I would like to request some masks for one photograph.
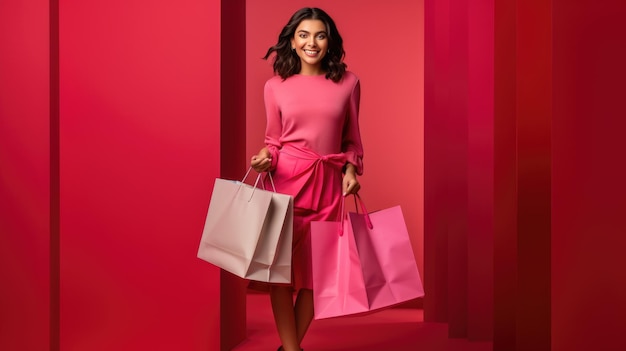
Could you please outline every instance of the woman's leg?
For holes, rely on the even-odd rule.
[[[270,289],[270,296],[275,322],[284,351],[300,351],[299,341],[297,336],[296,321],[294,310],[292,288],[284,286],[272,286]]]
[[[296,327],[297,339],[299,344],[301,343],[310,325],[314,315],[313,296],[312,290],[308,289],[300,289],[297,296],[294,311],[295,309],[295,323]]]

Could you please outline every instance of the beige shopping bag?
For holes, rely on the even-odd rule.
[[[200,258],[240,277],[252,280],[275,283],[291,283],[291,267],[293,224],[293,200],[291,196],[257,188],[260,174],[254,187],[242,182],[216,178],[197,255]]]

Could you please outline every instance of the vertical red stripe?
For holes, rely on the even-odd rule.
[[[494,286],[494,151],[494,0],[477,2],[468,0],[468,72],[469,76],[468,107],[468,273],[468,339],[473,340],[488,341],[493,339]]]
[[[552,172],[552,351],[612,350],[624,349],[624,316],[626,312],[626,256],[623,251],[626,246],[626,182],[626,167],[624,161],[624,132],[626,128],[624,96],[626,77],[626,47],[624,43],[624,19],[626,15],[626,3],[620,0],[574,1],[554,0],[553,19],[553,69]]]
[[[50,268],[50,351],[60,351],[60,286],[61,282],[60,267],[60,151],[59,119],[60,115],[59,102],[59,80],[60,76],[59,67],[59,0],[50,0],[49,4],[50,32],[50,153]]]
[[[516,305],[518,296],[517,275],[517,195],[517,155],[516,150],[517,138],[516,123],[517,113],[516,84],[517,80],[516,61],[516,0],[501,0],[495,2],[495,34],[494,83],[495,87],[494,106],[494,249],[494,350],[516,350]]]
[[[51,132],[51,77],[50,54],[52,33],[47,0],[35,0],[27,2],[16,0],[0,1],[0,350],[15,350],[34,351],[47,350],[54,336],[50,335],[53,307],[51,296],[54,284],[50,276],[52,258],[51,239],[51,166],[50,162]]]
[[[468,239],[467,235],[468,225],[468,165],[467,161],[468,149],[468,7],[467,0],[451,0],[449,16],[450,20],[449,79],[441,83],[449,85],[450,95],[446,105],[448,111],[445,130],[446,150],[446,170],[447,190],[444,194],[447,200],[448,270],[448,320],[450,337],[462,338],[467,337],[467,327],[468,271],[467,267],[468,253]]]
[[[550,351],[550,268],[551,202],[550,191],[551,169],[552,65],[552,3],[541,0],[517,1],[517,80],[517,146],[518,208],[518,259],[517,350],[540,351]]]
[[[448,114],[447,109],[450,93],[447,85],[449,58],[449,4],[448,0],[440,1],[425,0],[425,97],[424,108],[425,112],[424,127],[424,172],[425,176],[424,191],[424,248],[425,270],[424,279],[426,294],[424,300],[424,319],[430,322],[447,322],[449,294],[448,285],[448,218],[445,194],[447,190],[446,149],[447,140],[445,136]]]
[[[221,87],[220,98],[221,109],[220,114],[220,177],[227,179],[241,179],[245,173],[248,165],[248,157],[246,153],[246,106],[245,102],[246,82],[246,0],[221,0],[221,37],[220,48],[221,52],[220,71],[221,75],[220,80]],[[246,303],[247,281],[237,277],[223,270],[220,274],[220,350],[230,350],[246,338]]]

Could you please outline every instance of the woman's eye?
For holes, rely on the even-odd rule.
[[[327,37],[323,34],[321,34],[316,37],[320,40],[326,39],[325,38]]]
[[[304,39],[305,38],[307,37],[306,34],[302,33],[298,35],[300,36],[299,37]]]

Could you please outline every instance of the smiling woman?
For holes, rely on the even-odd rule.
[[[282,345],[278,350],[293,351],[301,350],[300,345],[313,318],[313,304],[311,258],[311,222],[334,220],[339,216],[343,196],[355,193],[361,188],[356,176],[363,173],[363,152],[358,121],[360,98],[360,81],[354,73],[346,71],[346,65],[342,62],[344,54],[343,42],[332,19],[323,10],[316,8],[303,8],[295,13],[280,33],[277,44],[268,49],[265,59],[275,52],[273,69],[277,75],[267,80],[264,90],[267,123],[265,137],[265,147],[251,159],[251,166],[258,172],[271,171],[278,192],[290,195],[294,198],[294,223],[292,281],[290,285],[271,285],[270,292],[273,312]],[[294,289],[297,293],[295,306],[292,299]]]
[[[337,38],[330,25],[327,29],[328,52],[323,59],[329,67],[341,69],[340,63],[347,63],[347,71],[357,73],[361,87],[361,103],[359,113],[359,127],[365,150],[366,174],[358,179],[363,188],[358,192],[367,199],[370,208],[382,208],[398,204],[408,213],[406,220],[420,273],[424,269],[423,226],[424,171],[423,148],[424,82],[423,1],[387,0],[383,4],[374,1],[352,2],[329,0],[317,0],[316,5],[328,13],[339,28],[342,37]],[[291,54],[291,36],[287,34],[285,43],[274,41],[281,36],[282,25],[297,9],[310,3],[304,0],[247,0],[246,5],[246,51],[241,55],[246,54],[246,154],[255,155],[262,146],[266,130],[264,86],[273,73],[273,63],[283,63],[286,71],[292,65],[300,65],[302,59],[296,54]],[[268,56],[269,62],[260,59],[268,52],[268,43],[274,45],[281,54],[275,62]],[[322,77],[300,76],[298,67],[291,78],[312,78],[324,81]],[[309,108],[320,107],[319,103],[310,103]]]
[[[323,0],[317,2],[333,19],[332,24],[321,18],[296,17],[296,21],[281,22],[292,14],[300,6],[306,6],[306,0],[268,0],[264,1],[246,1],[246,102],[247,154],[257,155],[267,135],[268,124],[274,115],[267,112],[268,102],[280,107],[282,131],[316,131],[318,137],[302,136],[308,147],[322,147],[323,139],[333,137],[337,134],[325,126],[335,125],[328,116],[341,116],[336,113],[329,113],[330,109],[345,106],[330,99],[342,99],[342,94],[332,93],[358,75],[360,103],[359,110],[359,129],[365,150],[366,174],[358,179],[361,196],[366,196],[373,209],[400,203],[409,214],[407,221],[420,268],[422,255],[422,164],[423,66],[420,62],[423,57],[421,2],[407,2],[403,0],[388,0],[385,4],[393,3],[393,10],[386,7],[383,12],[379,3],[365,1],[356,6],[352,3]],[[318,58],[321,62],[321,74],[312,76],[304,71],[310,57],[306,56],[306,50],[319,51]],[[308,351],[319,339],[308,332],[300,346]],[[280,162],[287,162],[290,152],[283,151],[276,162],[272,156],[266,163],[277,162],[280,169]],[[299,135],[293,133],[288,139],[282,135],[278,140],[292,144]],[[303,27],[316,19],[325,24],[322,28]],[[325,31],[326,52],[322,53],[322,38],[318,32]],[[300,29],[311,43],[300,44]],[[295,113],[302,113],[297,124],[292,122]],[[274,327],[263,332],[275,337]],[[328,347],[337,348],[333,341],[327,340]],[[263,53],[268,62],[259,59],[259,52]],[[268,53],[267,43],[273,43],[272,51]],[[406,39],[409,33],[412,39],[409,46]],[[271,24],[286,24],[285,28]],[[313,322],[313,332],[319,323]],[[279,340],[271,341],[278,347]]]

